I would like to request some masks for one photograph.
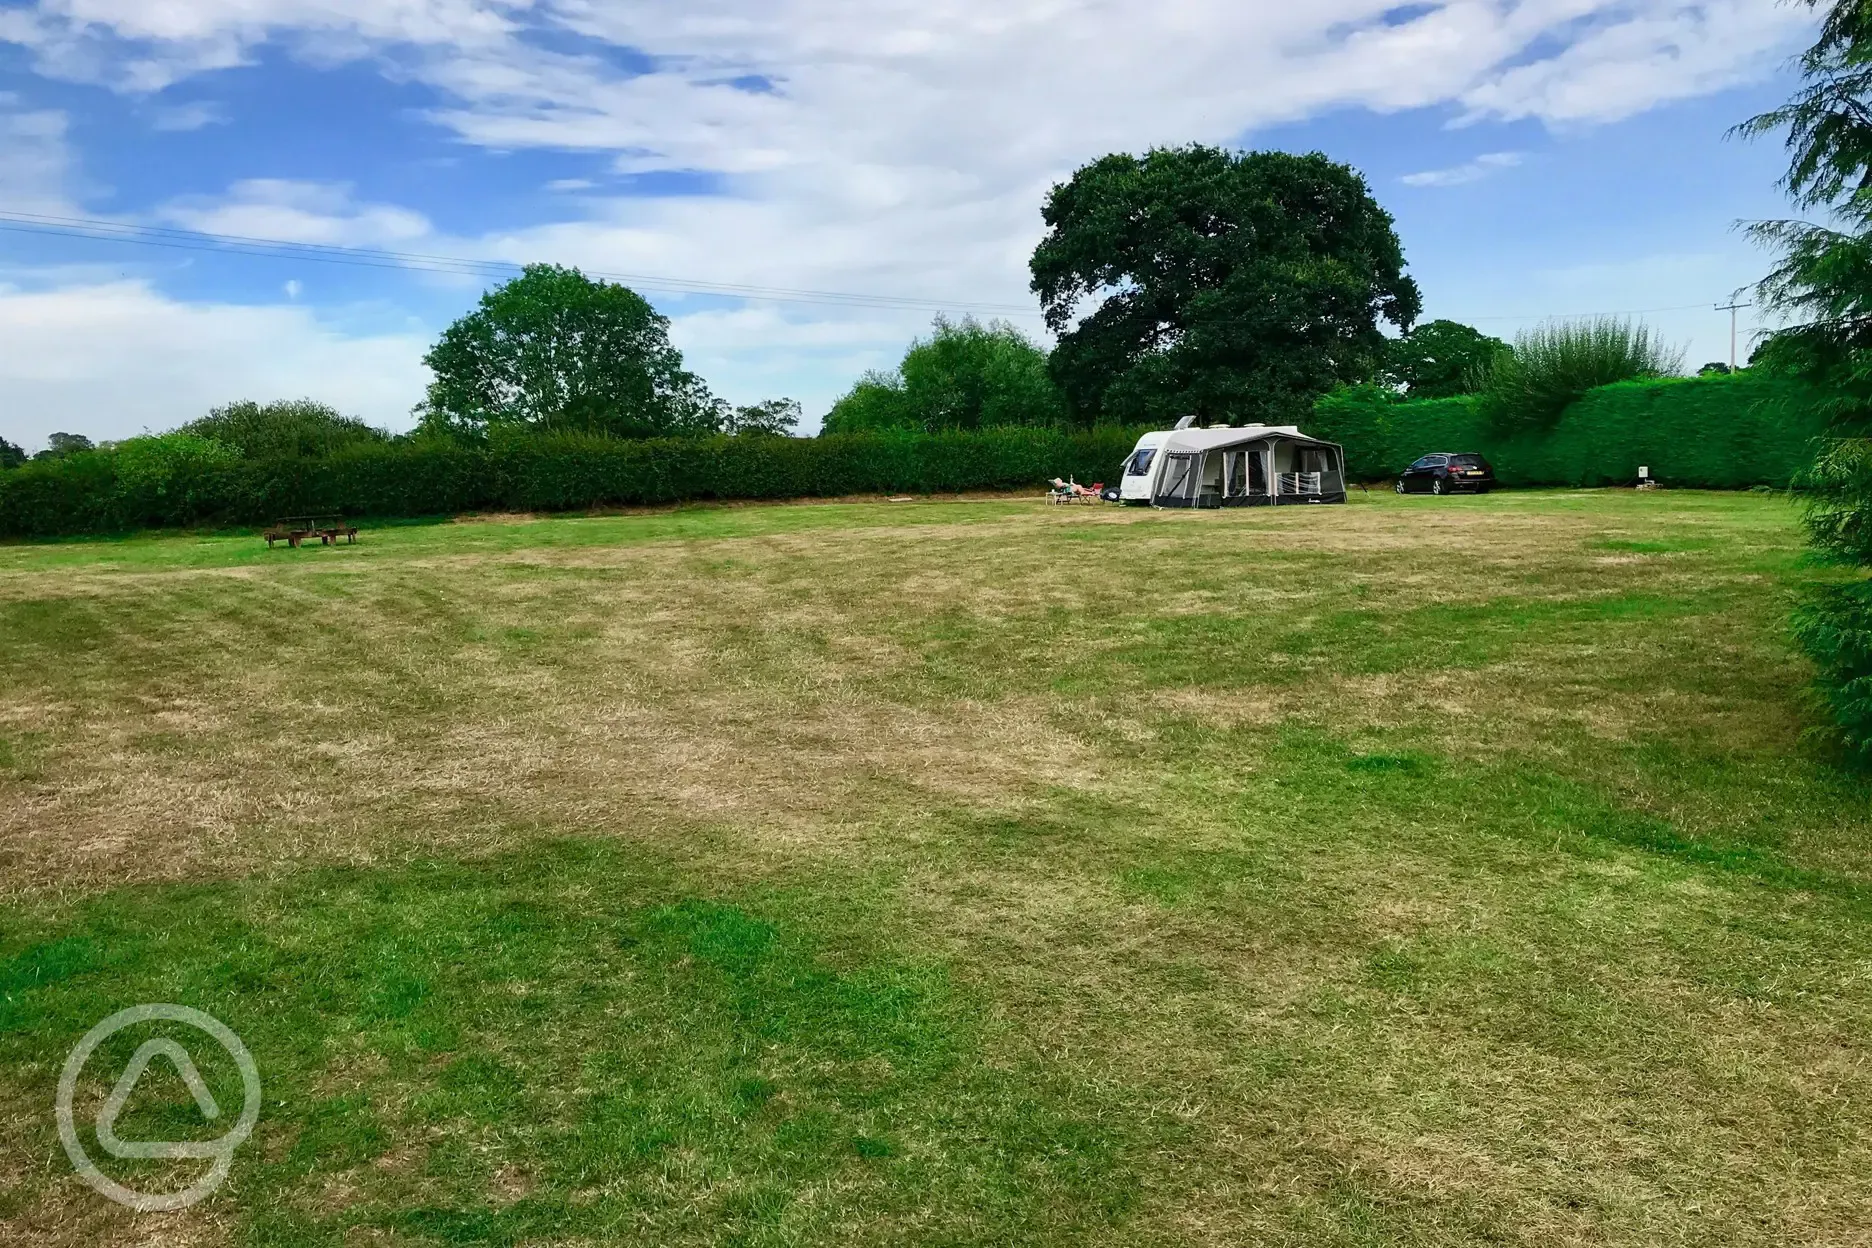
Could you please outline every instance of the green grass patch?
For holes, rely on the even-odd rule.
[[[785,1243],[846,1229],[872,1243],[910,1230],[1006,1240],[1119,1225],[1137,1197],[1127,1153],[1139,1126],[1074,1112],[1072,1091],[1043,1069],[987,1065],[980,1002],[957,990],[942,964],[891,954],[888,939],[843,937],[815,898],[775,893],[733,900],[692,895],[652,859],[594,845],[562,845],[475,865],[423,864],[392,872],[326,871],[284,882],[113,893],[62,912],[10,916],[0,946],[0,1062],[28,1077],[14,1090],[47,1095],[65,1048],[94,1020],[133,1000],[191,1000],[242,1035],[262,1069],[268,1102],[261,1129],[220,1202],[252,1243],[341,1243],[371,1227],[428,1242],[510,1244],[545,1238],[647,1236],[657,1242]],[[182,1085],[151,1082],[151,1099],[122,1120],[148,1139],[200,1125]],[[118,1070],[143,1034],[121,1033],[94,1061]],[[42,1125],[33,1152],[50,1160],[58,1148]],[[214,1090],[223,1104],[240,1100],[231,1075]],[[127,1181],[159,1163],[122,1163]],[[335,1182],[349,1193],[342,1201],[319,1197]]]

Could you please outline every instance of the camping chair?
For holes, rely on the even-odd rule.
[[[1104,488],[1102,483],[1089,487],[1079,485],[1076,481],[1053,478],[1052,489],[1048,497],[1050,502],[1062,504],[1101,501],[1100,491]]]

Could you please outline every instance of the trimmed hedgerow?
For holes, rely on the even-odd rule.
[[[1472,397],[1410,402],[1369,387],[1337,392],[1319,401],[1310,433],[1346,444],[1349,472],[1355,479],[1374,480],[1397,474],[1422,454],[1438,451],[1477,452],[1487,455],[1504,485],[1595,486],[1633,482],[1642,464],[1664,485],[1720,489],[1789,485],[1812,460],[1825,422],[1798,384],[1745,372],[1734,376],[1631,381],[1594,389],[1572,404],[1549,429],[1503,437]]]
[[[489,508],[554,511],[699,500],[837,496],[870,493],[923,493],[1032,486],[1059,474],[1089,483],[1115,477],[1138,432],[1115,428],[1070,432],[1047,429],[1006,428],[973,432],[848,435],[808,439],[776,437],[690,438],[630,441],[573,435],[505,438],[483,446],[421,441],[352,447],[325,457],[243,461],[205,449],[200,438],[158,449],[178,435],[32,463],[0,474],[0,535],[29,537],[121,531],[146,527],[262,524],[286,515],[333,513],[357,518],[435,515]]]

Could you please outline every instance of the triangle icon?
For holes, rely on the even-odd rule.
[[[159,1038],[147,1041],[137,1049],[100,1111],[96,1122],[99,1145],[112,1156],[125,1159],[166,1159],[215,1156],[219,1142],[138,1142],[121,1140],[114,1131],[117,1120],[153,1060],[159,1056],[166,1058],[190,1092],[205,1119],[211,1121],[220,1116],[220,1109],[189,1053],[173,1040]]]

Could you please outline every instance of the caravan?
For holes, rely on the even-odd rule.
[[[1143,434],[1124,466],[1118,497],[1124,504],[1187,508],[1206,508],[1303,503],[1342,503],[1346,501],[1343,447],[1306,436],[1295,426],[1256,426],[1192,428],[1193,418],[1186,418],[1173,430]]]

